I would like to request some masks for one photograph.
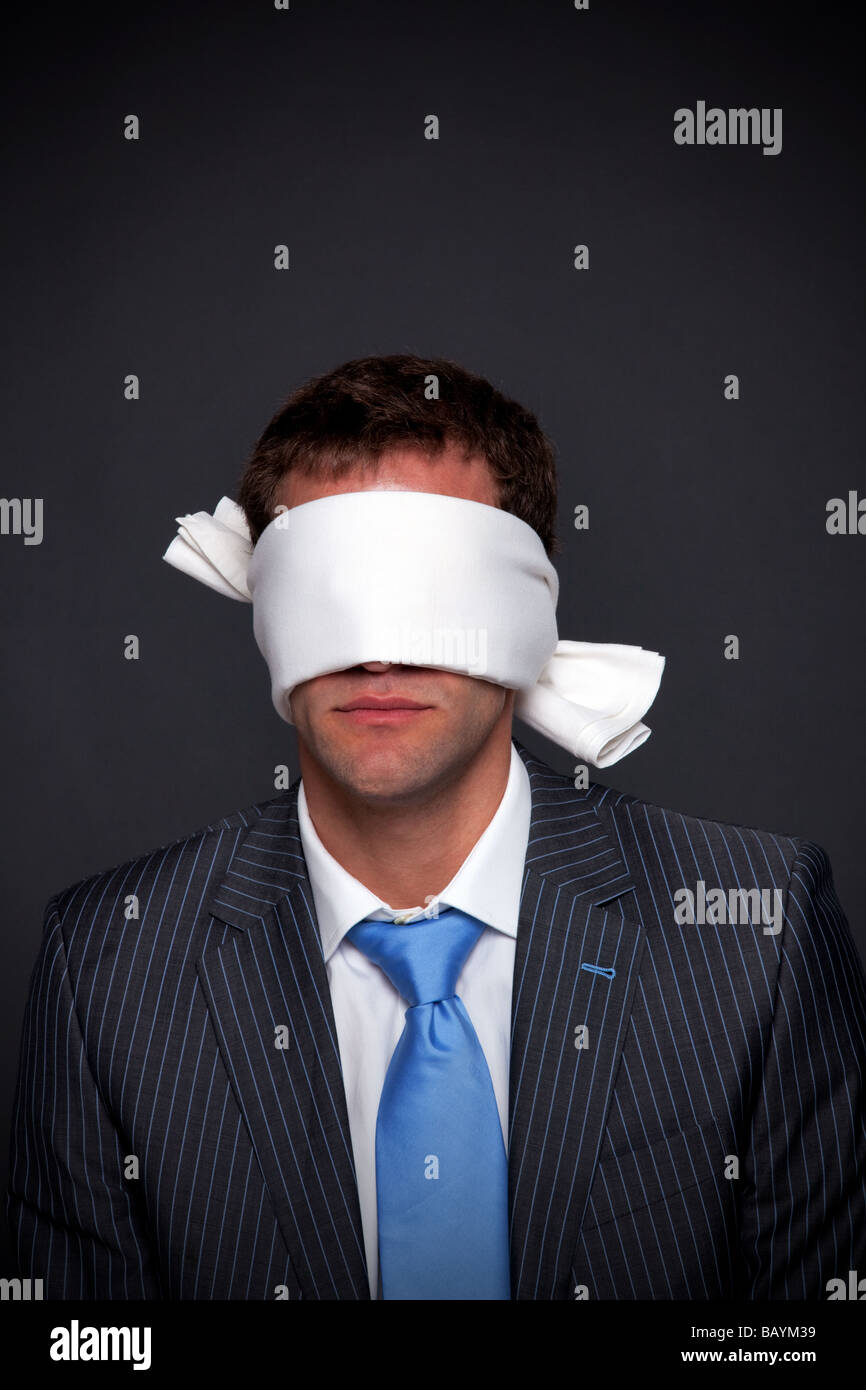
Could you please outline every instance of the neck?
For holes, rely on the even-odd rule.
[[[444,890],[492,819],[502,799],[509,776],[511,753],[511,719],[496,729],[478,751],[422,797],[410,803],[390,804],[363,798],[334,780],[299,739],[299,758],[308,810],[318,835],[328,852],[350,873],[385,902],[398,910],[424,906]]]

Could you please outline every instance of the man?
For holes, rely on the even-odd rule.
[[[169,1298],[826,1299],[832,1281],[866,1269],[866,981],[821,848],[806,840],[677,814],[599,784],[560,775],[511,737],[517,688],[449,663],[353,659],[336,669],[322,653],[335,628],[357,635],[339,616],[380,556],[375,529],[360,531],[355,569],[327,601],[318,592],[353,542],[347,531],[304,593],[269,617],[263,593],[281,515],[298,547],[309,529],[311,566],[348,503],[373,522],[389,505],[446,509],[470,525],[504,521],[552,554],[556,506],[552,454],[532,415],[453,363],[398,357],[355,361],[298,391],[264,431],[238,492],[258,564],[257,635],[272,669],[276,705],[297,727],[301,778],[286,792],[58,893],[50,900],[23,1035],[8,1207],[22,1274],[44,1279],[46,1297]],[[275,674],[291,610],[320,673],[283,689]],[[390,949],[433,951],[461,936],[448,972],[440,961],[395,965]],[[393,567],[393,592],[413,587],[412,558]],[[466,553],[441,531],[448,566]],[[490,629],[513,620],[506,594]]]

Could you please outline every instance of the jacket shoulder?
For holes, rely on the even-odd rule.
[[[705,843],[716,845],[738,843],[779,853],[792,864],[799,851],[814,842],[794,834],[687,812],[642,798],[590,778],[588,787],[578,791],[569,776],[554,769],[515,740],[518,749],[528,769],[536,795],[560,804],[564,800],[579,801],[611,824],[645,828],[659,845],[675,831],[695,846]]]
[[[44,913],[45,925],[57,918],[72,931],[81,920],[91,921],[103,913],[109,915],[133,895],[141,905],[157,891],[167,892],[181,882],[190,902],[197,902],[196,890],[202,891],[214,877],[224,872],[232,853],[240,838],[274,807],[284,806],[293,789],[273,797],[247,805],[175,839],[85,876],[53,894],[47,902]]]
[[[635,843],[663,859],[674,860],[684,867],[698,865],[717,875],[720,880],[735,880],[744,870],[757,880],[788,880],[799,857],[812,855],[826,862],[826,851],[809,838],[789,832],[688,812],[595,784],[595,806],[622,835],[627,827]]]

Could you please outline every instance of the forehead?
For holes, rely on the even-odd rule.
[[[325,496],[370,489],[396,489],[444,494],[498,506],[498,489],[486,460],[479,457],[465,458],[461,451],[448,444],[439,455],[431,455],[409,446],[391,449],[377,461],[348,469],[339,476],[312,476],[298,472],[290,472],[281,480],[273,500],[290,508]]]

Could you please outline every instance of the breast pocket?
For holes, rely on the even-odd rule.
[[[581,1230],[584,1234],[608,1222],[670,1198],[715,1177],[719,1182],[725,1182],[725,1155],[731,1152],[731,1146],[726,1144],[715,1119],[711,1118],[703,1123],[666,1135],[652,1143],[618,1154],[604,1152],[597,1166]]]

